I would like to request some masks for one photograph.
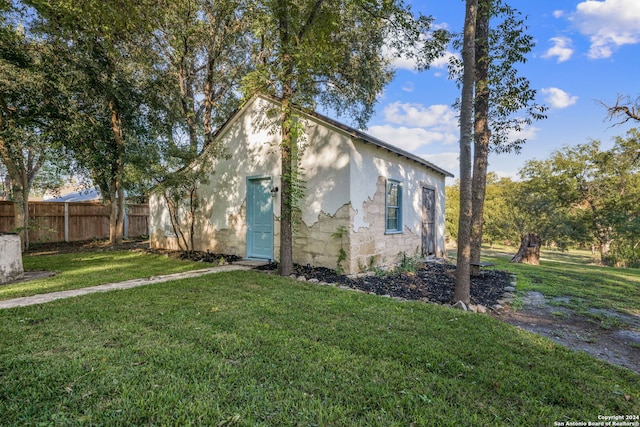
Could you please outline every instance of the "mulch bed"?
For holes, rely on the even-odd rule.
[[[322,282],[338,284],[367,292],[412,300],[420,300],[443,304],[449,304],[454,303],[453,299],[455,282],[455,266],[449,264],[429,263],[414,273],[400,273],[392,272],[379,275],[368,274],[357,277],[349,277],[337,274],[334,270],[321,267],[307,267],[295,265],[296,276],[304,276],[307,280],[316,279]],[[504,288],[510,285],[511,278],[509,272],[497,270],[483,271],[480,276],[471,278],[470,290],[472,303],[490,307],[498,303],[504,292]],[[275,270],[277,266],[273,263],[256,269],[263,270]]]
[[[235,255],[230,255],[218,254],[209,252],[195,251],[189,251],[185,252],[179,252],[176,258],[198,262],[203,262],[219,264],[222,259],[228,263],[231,263],[242,260],[242,258]]]

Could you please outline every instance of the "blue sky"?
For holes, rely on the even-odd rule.
[[[615,126],[606,118],[606,110],[600,103],[614,104],[619,94],[634,98],[640,96],[640,0],[505,0],[527,17],[527,24],[536,44],[526,64],[519,66],[520,74],[527,77],[537,92],[537,101],[548,106],[547,119],[536,122],[525,133],[527,141],[520,154],[490,154],[489,169],[503,176],[517,177],[518,170],[531,158],[543,159],[563,146],[581,144],[593,139],[601,140],[604,148],[610,147],[615,136],[624,135],[633,125]],[[424,72],[413,71],[411,64],[405,61],[396,62],[397,72],[394,80],[379,99],[375,115],[369,123],[368,133],[429,160],[458,176],[459,132],[457,125],[457,113],[451,106],[460,94],[454,82],[447,78],[446,57]],[[460,32],[464,19],[464,2],[460,0],[412,0],[413,10],[434,16],[436,25]]]

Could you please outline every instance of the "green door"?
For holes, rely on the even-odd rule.
[[[247,258],[273,259],[273,204],[271,194],[271,178],[247,178]]]

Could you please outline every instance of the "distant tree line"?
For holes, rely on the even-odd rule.
[[[529,242],[536,239],[543,245],[556,247],[561,250],[572,246],[587,248],[599,252],[602,265],[640,267],[640,130],[631,128],[625,136],[617,137],[612,148],[603,151],[600,141],[595,140],[582,144],[564,147],[543,160],[529,160],[519,172],[519,179],[501,178],[491,172],[488,176],[484,222],[484,243],[489,244],[506,242],[517,245],[524,241]],[[457,227],[459,184],[447,187],[447,217],[446,222],[447,234],[453,239],[457,239]]]

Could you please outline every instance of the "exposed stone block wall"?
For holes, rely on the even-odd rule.
[[[402,233],[386,234],[385,209],[386,177],[379,176],[376,185],[376,191],[373,197],[364,203],[364,221],[370,224],[368,228],[361,228],[356,232],[351,233],[351,261],[350,270],[354,273],[372,265],[376,267],[386,267],[394,265],[401,260],[403,251],[407,256],[413,256],[420,253],[422,244],[420,230],[416,233],[405,225]]]
[[[294,227],[294,262],[302,265],[321,266],[336,270],[341,246],[347,254],[347,259],[341,264],[347,274],[352,272],[349,260],[350,244],[349,234],[351,229],[350,220],[352,213],[351,205],[347,204],[339,208],[334,215],[329,215],[323,212],[319,215],[318,221],[308,228],[303,221],[298,221]],[[346,227],[346,233],[342,239],[333,236],[341,227]]]
[[[353,223],[356,212],[350,204],[343,205],[333,216],[322,212],[314,224],[308,227],[300,218],[300,212],[296,212],[297,219],[294,228],[294,262],[301,265],[323,266],[332,269],[336,269],[341,246],[345,251],[347,256],[341,265],[346,274],[354,274],[371,267],[389,267],[399,263],[403,252],[412,257],[421,249],[421,235],[405,226],[403,233],[385,234],[385,204],[386,178],[381,176],[377,181],[375,194],[363,206],[365,220],[370,226],[353,231]],[[228,227],[217,231],[209,221],[202,221],[196,224],[195,250],[236,255],[242,257],[246,256],[246,210],[244,202],[239,212],[228,216]],[[151,243],[153,248],[179,249],[176,236],[166,230],[156,228],[152,230]],[[280,221],[277,215],[274,219],[274,259],[279,259],[279,251]],[[334,235],[340,227],[346,227],[347,232],[341,240]]]

